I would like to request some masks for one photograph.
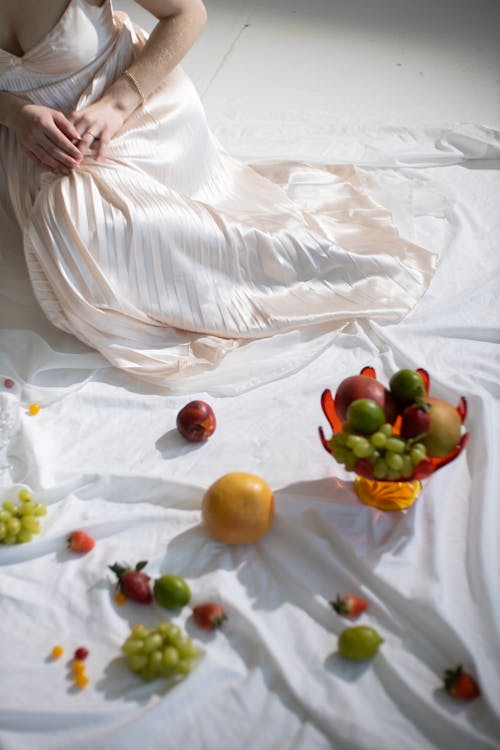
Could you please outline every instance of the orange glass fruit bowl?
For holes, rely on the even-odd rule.
[[[334,434],[327,440],[322,427],[318,428],[321,442],[326,451],[337,461],[356,474],[354,488],[359,499],[364,503],[385,511],[403,510],[411,506],[421,492],[421,481],[452,461],[463,451],[470,436],[462,429],[468,411],[465,398],[461,397],[456,407],[429,396],[430,376],[424,369],[398,371],[391,379],[389,390],[378,381],[373,367],[364,367],[359,375],[346,378],[338,387],[335,398],[328,388],[321,395],[321,407]]]

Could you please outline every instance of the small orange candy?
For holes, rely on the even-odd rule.
[[[85,662],[82,660],[74,660],[72,667],[73,671],[74,674],[77,675],[81,674],[86,671],[85,670]]]
[[[114,596],[114,599],[117,604],[121,605],[125,603],[127,599],[127,597],[122,592],[118,591]]]
[[[75,677],[75,683],[79,688],[83,688],[87,686],[89,682],[89,679],[86,674],[82,673],[78,673]]]
[[[52,649],[51,654],[52,658],[57,659],[61,657],[63,655],[64,651],[63,647],[60,645],[55,645]]]
[[[28,410],[31,415],[37,415],[40,411],[40,405],[36,403],[31,403]]]

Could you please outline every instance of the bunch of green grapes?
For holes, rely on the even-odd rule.
[[[146,627],[142,625],[135,625],[126,641],[122,644],[122,652],[125,654],[129,668],[147,681],[160,677],[168,679],[174,677],[185,676],[191,671],[193,663],[200,655],[200,651],[189,637],[183,633],[179,627],[168,621],[160,622],[156,627]]]
[[[39,534],[41,529],[39,517],[46,515],[47,510],[45,505],[39,502],[33,502],[33,497],[31,492],[26,489],[21,489],[18,493],[17,500],[5,500],[0,510],[0,544],[12,545],[31,541],[34,535]]]
[[[404,480],[411,477],[416,466],[427,457],[425,445],[412,439],[404,440],[394,432],[391,423],[384,423],[372,434],[365,435],[353,433],[348,422],[344,422],[342,432],[334,434],[329,442],[329,448],[335,460],[345,466],[346,470],[353,471],[359,458],[368,459],[372,465],[374,478],[381,480]]]

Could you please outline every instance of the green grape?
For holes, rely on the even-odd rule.
[[[7,527],[5,523],[6,522],[0,521],[0,541],[4,539],[7,535]]]
[[[354,434],[350,434],[349,436],[348,434],[346,441],[346,445],[349,450],[352,450],[355,444],[356,445],[357,444],[359,440],[364,440],[364,438],[358,435]]]
[[[11,519],[6,523],[8,533],[12,535],[17,535],[21,528],[21,523],[19,519],[15,517],[11,517]]]
[[[168,646],[164,649],[162,658],[163,660],[163,667],[170,669],[176,665],[179,659],[179,653],[176,648],[172,646]]]
[[[41,503],[32,503],[32,493],[25,489],[18,491],[18,502],[7,500],[3,501],[0,512],[0,530],[5,526],[5,532],[0,535],[0,541],[4,544],[25,543],[31,541],[34,534],[40,533],[40,524],[35,516],[46,515],[46,507]]]
[[[22,517],[20,521],[21,527],[32,534],[38,534],[40,531],[40,524],[38,520],[33,516],[27,515]]]
[[[351,451],[347,448],[338,446],[332,449],[332,454],[335,460],[339,463],[344,464],[351,454]]]
[[[382,448],[386,446],[387,437],[384,433],[379,430],[371,435],[369,439],[372,444],[375,448]]]
[[[367,458],[372,457],[374,452],[373,447],[366,438],[364,443],[360,443],[353,449],[353,453],[359,458]]]
[[[180,659],[191,659],[197,657],[199,652],[196,646],[195,646],[190,638],[186,636],[181,639],[176,646]]]
[[[168,622],[160,622],[156,628],[156,632],[160,634],[163,638],[168,637],[172,624]]]
[[[396,453],[389,451],[385,455],[385,460],[389,469],[391,469],[400,472],[403,466],[403,459],[401,455]]]
[[[396,437],[392,437],[387,440],[385,446],[386,450],[398,454],[403,453],[405,449],[405,443],[403,440]]]
[[[401,478],[401,474],[399,470],[392,468],[388,468],[387,477],[387,479],[392,480],[398,480]]]
[[[191,670],[191,664],[189,660],[185,659],[180,659],[177,663],[175,667],[175,671],[180,674],[187,675]]]
[[[149,635],[151,631],[143,625],[135,625],[132,630],[130,638],[136,639],[135,638],[143,640]]]
[[[353,430],[351,423],[347,420],[345,420],[342,424],[342,432],[346,434],[350,434],[354,431]]]
[[[346,442],[348,438],[347,434],[339,433],[335,433],[329,442],[329,447],[331,452],[333,456],[339,463],[343,463],[346,457]]]
[[[181,629],[177,626],[168,622],[169,627],[169,631],[167,635],[168,640],[173,646],[182,636]]]
[[[163,654],[162,650],[158,649],[149,654],[148,663],[148,667],[151,671],[155,672],[159,672],[162,668],[163,664]]]
[[[402,455],[403,464],[402,465],[401,473],[404,478],[408,478],[412,475],[413,471],[413,466],[411,458],[409,454],[406,453]]]
[[[144,668],[148,662],[148,658],[146,654],[140,653],[136,653],[127,656],[127,662],[131,670],[135,672],[138,672]]]
[[[149,654],[150,653],[161,646],[163,642],[161,635],[157,633],[153,633],[146,638],[144,642],[144,652]]]
[[[410,457],[414,467],[427,457],[425,447],[423,451],[417,447],[417,445],[410,449]]]
[[[386,462],[382,457],[376,460],[374,465],[373,472],[376,479],[382,479],[386,477],[388,468]]]
[[[347,445],[352,451],[356,457],[367,457],[373,452],[373,448],[368,439],[364,437],[356,435],[349,435],[347,439]]]
[[[391,424],[389,423],[385,423],[379,428],[378,432],[384,433],[383,434],[387,437],[391,437],[392,435],[392,431],[393,429]]]
[[[143,650],[144,646],[144,640],[137,638],[128,638],[122,646],[122,650],[126,655],[130,655],[134,654],[139,653]]]
[[[329,442],[329,448],[340,447],[345,447],[347,440],[349,436],[346,433],[338,432],[333,434]]]
[[[26,543],[31,541],[33,537],[33,534],[29,531],[25,529],[21,529],[18,533],[16,538],[16,542],[19,543]]]
[[[169,679],[176,673],[180,675],[187,675],[191,670],[193,660],[199,656],[200,652],[189,636],[183,634],[180,628],[169,622],[160,622],[156,628],[146,628],[142,625],[134,626],[131,633],[121,647],[130,668],[145,680],[150,680],[160,677]]]

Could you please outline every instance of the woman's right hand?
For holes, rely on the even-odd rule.
[[[78,167],[82,158],[82,154],[74,143],[80,141],[80,136],[74,125],[63,113],[45,106],[29,103],[20,107],[11,121],[12,128],[16,134],[22,150],[39,165],[47,168],[55,174],[69,174],[71,170]]]

